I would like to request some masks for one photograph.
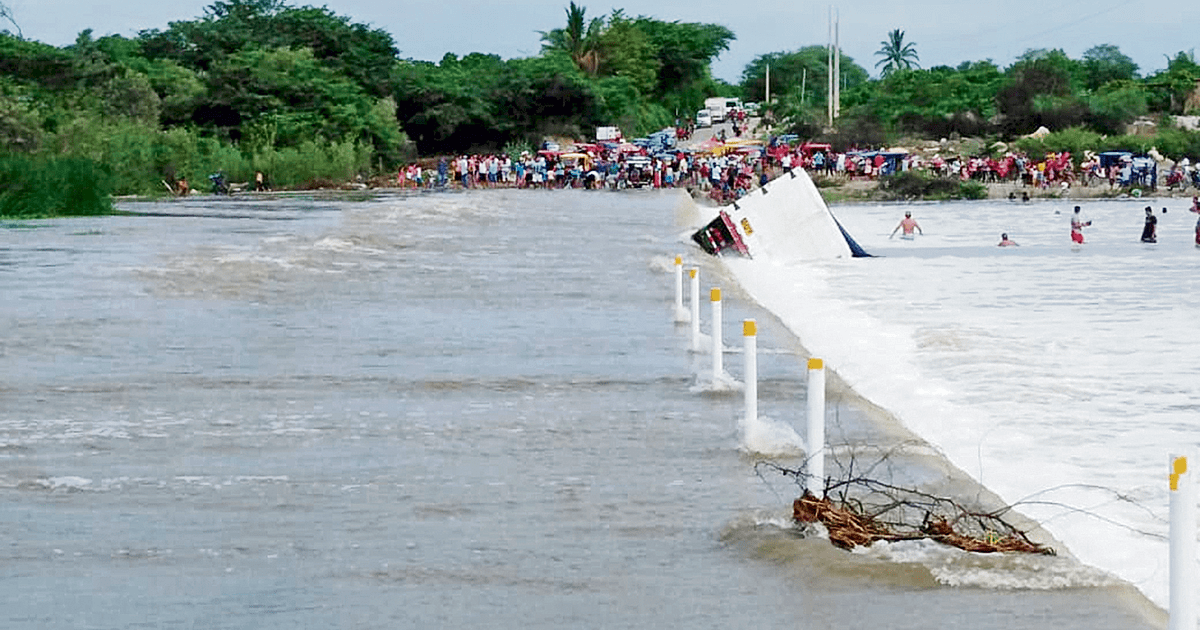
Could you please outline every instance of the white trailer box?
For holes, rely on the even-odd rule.
[[[599,141],[619,141],[623,138],[621,130],[615,126],[596,127],[596,139]]]
[[[713,124],[714,123],[724,122],[727,116],[726,97],[713,97],[705,100],[705,107],[711,114]]]

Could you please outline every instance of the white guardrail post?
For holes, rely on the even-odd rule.
[[[819,498],[824,494],[824,475],[825,393],[825,376],[823,360],[818,358],[810,358],[808,362],[807,417],[807,442],[808,454],[807,465],[809,474],[806,480],[806,488],[810,493]]]
[[[713,377],[712,382],[715,390],[719,387],[723,371],[722,309],[721,296],[721,288],[713,287],[710,292],[712,307],[712,363]]]
[[[1169,588],[1169,630],[1196,630],[1197,618],[1197,564],[1196,560],[1197,538],[1197,486],[1194,469],[1195,459],[1191,457],[1193,466],[1189,466],[1189,456],[1172,455],[1170,459],[1169,538],[1170,559],[1169,566],[1170,581]]]
[[[699,339],[700,335],[699,298],[699,267],[693,267],[688,270],[690,275],[691,313],[691,347],[693,352],[698,352],[700,349],[700,343]]]
[[[757,360],[756,321],[752,319],[743,320],[744,350],[745,365],[744,370],[744,386],[745,418],[746,422],[756,421],[758,417],[757,404]]]

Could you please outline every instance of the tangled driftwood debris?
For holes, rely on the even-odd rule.
[[[894,485],[869,477],[853,475],[856,464],[853,459],[845,469],[847,476],[839,480],[827,479],[822,498],[806,491],[793,502],[793,520],[798,523],[821,523],[827,531],[831,543],[843,549],[869,546],[878,541],[931,540],[968,551],[984,553],[1003,552],[1056,555],[1055,549],[1031,540],[1027,532],[1008,521],[1004,516],[1012,514],[1011,505],[988,511],[981,508],[969,508],[952,499],[921,490]],[[757,466],[772,469],[799,482],[807,475],[803,469],[791,469],[760,461]]]
[[[1025,533],[1005,523],[995,515],[963,512],[963,517],[995,522],[996,528],[986,528],[983,535],[956,532],[952,522],[927,512],[925,520],[919,527],[903,531],[897,531],[875,517],[857,512],[848,503],[837,506],[827,497],[819,499],[807,492],[793,502],[793,519],[798,522],[810,523],[819,522],[825,526],[831,543],[843,549],[851,549],[858,546],[869,546],[877,541],[891,541],[927,539],[969,551],[982,553],[1001,552],[1014,552],[1049,555],[1055,555],[1054,549],[1030,541]]]

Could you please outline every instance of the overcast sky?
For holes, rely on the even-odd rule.
[[[738,37],[713,65],[714,76],[736,83],[745,65],[758,55],[827,43],[829,7],[840,13],[840,39],[843,52],[877,77],[875,54],[891,29],[901,29],[918,50],[921,68],[990,58],[1002,68],[1030,48],[1060,48],[1077,60],[1093,45],[1113,44],[1137,63],[1143,75],[1166,67],[1166,56],[1197,48],[1200,38],[1200,2],[1150,3],[1143,0],[1046,1],[1042,0],[909,0],[840,2],[750,2],[722,0],[579,0],[589,18],[608,14],[614,8],[624,8],[626,15],[644,15],[663,20],[722,24]],[[438,61],[447,51],[461,55],[471,52],[495,53],[505,58],[532,56],[540,50],[539,32],[563,26],[568,0],[331,0],[327,2],[295,0],[290,5],[326,6],[336,13],[391,33],[402,57]],[[25,37],[57,46],[70,45],[80,31],[91,27],[96,37],[111,34],[133,37],[141,29],[165,28],[170,21],[197,19],[212,0],[0,0],[9,6]]]

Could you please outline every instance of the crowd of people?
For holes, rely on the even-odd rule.
[[[547,189],[574,188],[591,189],[662,188],[685,186],[713,192],[714,200],[732,201],[762,182],[763,169],[771,170],[760,157],[761,151],[735,149],[717,152],[676,148],[649,155],[643,149],[622,143],[599,143],[585,146],[576,145],[566,152],[551,150],[524,152],[515,157],[502,154],[467,155],[439,159],[434,162],[415,162],[400,168],[395,179],[400,188],[514,188]]]
[[[830,150],[804,151],[805,144],[799,146],[798,157],[803,168],[854,178],[874,179],[904,171],[919,170],[943,177],[956,177],[964,181],[971,180],[983,183],[1019,183],[1027,187],[1042,189],[1103,185],[1154,190],[1159,185],[1156,161],[1148,157],[1136,157],[1131,154],[1111,155],[1086,153],[1077,167],[1070,152],[1053,152],[1037,158],[1022,152],[1006,152],[998,157],[972,156],[968,157],[936,155],[926,158],[915,152],[883,149],[854,149],[840,154]],[[1166,180],[1169,187],[1200,186],[1200,172],[1184,161],[1173,166]]]
[[[789,169],[802,168],[812,173],[852,180],[875,179],[906,171],[924,171],[937,176],[990,183],[1008,182],[1032,189],[1064,191],[1075,186],[1129,187],[1135,195],[1154,190],[1159,185],[1156,159],[1124,153],[1087,153],[1078,161],[1068,152],[1050,153],[1037,158],[1015,150],[996,156],[925,155],[901,149],[853,149],[837,152],[829,144],[801,142],[794,136],[775,136],[764,142],[740,136],[750,131],[742,123],[730,138],[723,127],[706,142],[688,142],[694,129],[682,126],[659,133],[673,137],[671,144],[652,147],[620,141],[579,143],[562,150],[547,148],[513,155],[501,154],[462,155],[410,163],[397,172],[397,185],[404,188],[456,187],[461,188],[572,188],[595,189],[657,188],[685,186],[702,191],[718,203],[727,204]],[[1167,187],[1200,186],[1200,171],[1184,161],[1172,167],[1166,178]]]

